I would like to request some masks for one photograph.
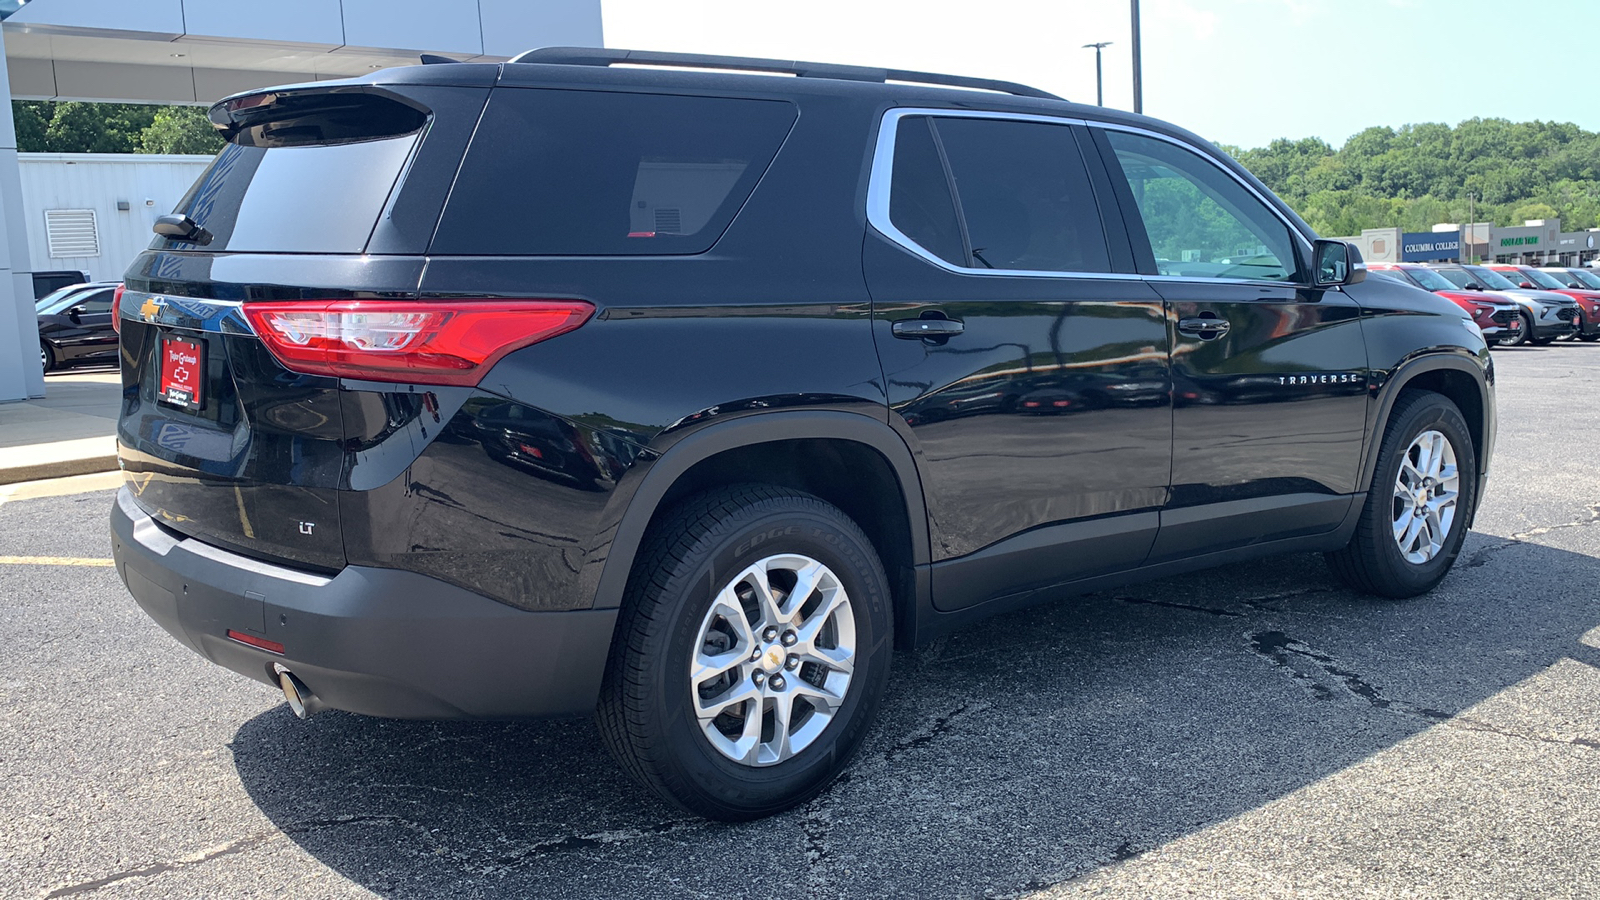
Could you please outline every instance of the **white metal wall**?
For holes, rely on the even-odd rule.
[[[209,163],[211,156],[20,153],[19,157],[24,213],[27,226],[31,271],[70,269],[87,271],[92,280],[118,280],[134,257],[152,241],[151,227],[157,217],[170,212]],[[100,249],[99,257],[52,258],[48,251],[44,211],[54,209],[94,209]],[[118,210],[118,201],[127,201],[129,210]]]

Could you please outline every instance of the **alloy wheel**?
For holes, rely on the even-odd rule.
[[[1460,481],[1455,450],[1447,437],[1437,430],[1427,430],[1413,440],[1403,456],[1395,479],[1393,501],[1393,536],[1406,562],[1419,565],[1429,562],[1440,553],[1449,534],[1455,517]]]
[[[809,747],[828,725],[844,701],[853,676],[857,649],[855,622],[850,598],[838,578],[826,565],[805,555],[787,554],[764,558],[743,570],[718,592],[700,625],[688,674],[695,715],[706,739],[723,757],[756,768],[778,764]]]

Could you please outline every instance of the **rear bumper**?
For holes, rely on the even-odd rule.
[[[165,530],[137,506],[127,488],[120,491],[110,520],[117,571],[140,606],[166,631],[213,663],[275,686],[274,662],[291,669],[325,706],[370,715],[403,718],[504,718],[588,714],[597,700],[617,610],[532,612],[516,609],[426,576],[398,570],[350,566],[331,578],[253,560]],[[227,638],[229,629],[283,645],[282,656]]]

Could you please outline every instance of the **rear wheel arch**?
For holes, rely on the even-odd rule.
[[[594,608],[615,608],[621,604],[639,551],[649,535],[685,498],[732,484],[764,483],[800,490],[831,503],[851,517],[872,540],[889,576],[894,597],[897,644],[907,642],[914,626],[912,610],[916,608],[914,569],[931,561],[927,517],[918,469],[902,438],[881,421],[860,414],[831,411],[795,411],[749,416],[706,427],[677,441],[650,466],[629,499],[613,537],[595,593]]]

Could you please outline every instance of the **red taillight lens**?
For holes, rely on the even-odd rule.
[[[510,352],[580,327],[594,311],[591,304],[581,301],[361,301],[247,302],[242,308],[258,336],[282,365],[295,372],[379,381],[474,386],[488,369]]]
[[[113,314],[112,319],[112,323],[114,331],[120,334],[121,321],[120,310],[120,306],[123,295],[126,289],[125,284],[119,283],[114,291],[112,309]]]
[[[229,628],[226,633],[229,639],[279,655],[285,655],[284,644],[234,630]]]

